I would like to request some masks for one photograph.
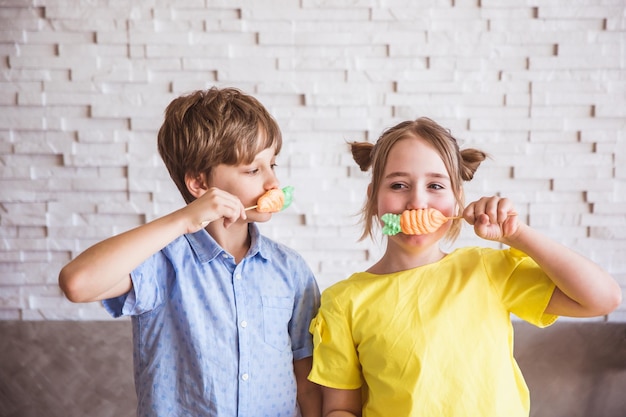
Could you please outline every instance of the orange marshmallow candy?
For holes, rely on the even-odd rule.
[[[280,211],[283,207],[285,198],[283,191],[280,189],[273,189],[268,191],[264,194],[258,199],[257,204],[256,211],[264,213],[271,213]]]
[[[444,216],[440,211],[430,208],[425,209],[406,210],[401,214],[400,225],[403,233],[416,235],[432,233],[439,229],[442,225],[448,221],[448,217]]]
[[[406,210],[400,214],[387,213],[381,216],[381,220],[385,223],[382,230],[385,235],[394,235],[401,232],[408,235],[419,235],[432,233],[437,230],[450,219],[437,210],[430,208],[425,209]]]

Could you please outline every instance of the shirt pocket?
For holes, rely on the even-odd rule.
[[[292,299],[288,297],[276,297],[262,296],[263,312],[263,333],[265,343],[280,351],[283,351],[290,347],[289,324],[292,315],[293,303]]]

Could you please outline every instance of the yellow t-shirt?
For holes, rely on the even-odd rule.
[[[553,283],[529,256],[514,249],[503,250],[473,247],[455,250],[437,263],[382,276],[361,271],[323,291],[320,310],[310,327],[314,340],[313,368],[308,379],[324,386],[341,389],[362,389],[363,417],[418,416],[431,417],[503,417],[529,416],[529,393],[513,354],[513,332],[510,313],[540,327],[552,324],[558,317],[543,313],[555,288]]]

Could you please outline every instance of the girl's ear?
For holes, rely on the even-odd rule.
[[[372,183],[370,182],[367,188],[367,199],[368,201],[371,200],[372,196]],[[377,210],[377,205],[378,204],[374,203],[374,213],[372,214],[378,215]]]
[[[457,203],[456,211],[458,216],[462,216],[462,214],[465,208],[464,206],[465,202],[465,194],[464,189],[462,186],[458,194],[459,197],[456,199]]]
[[[204,194],[208,189],[207,181],[206,180],[206,176],[204,173],[196,174],[187,173],[185,176],[185,183],[189,192],[196,198],[198,198]]]

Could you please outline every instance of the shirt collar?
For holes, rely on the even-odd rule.
[[[209,262],[221,255],[227,253],[204,228],[197,232],[184,235],[200,262]],[[248,227],[248,231],[251,238],[251,245],[246,258],[258,255],[264,259],[269,260],[271,253],[268,242],[260,233],[258,226],[254,223],[250,223]]]

